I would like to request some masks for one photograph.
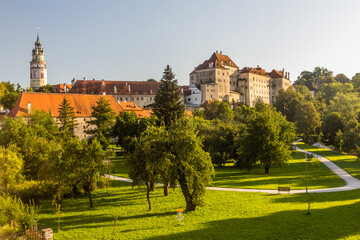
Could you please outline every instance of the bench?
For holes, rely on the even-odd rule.
[[[278,193],[282,192],[286,192],[290,193],[290,187],[278,187]]]

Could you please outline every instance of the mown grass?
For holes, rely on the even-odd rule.
[[[279,187],[291,187],[291,189],[304,189],[306,185],[306,178],[304,154],[296,151],[292,160],[282,168],[271,167],[269,175],[264,174],[264,168],[253,168],[251,171],[243,170],[233,166],[233,164],[229,164],[225,167],[219,167],[215,168],[215,177],[212,185],[216,187],[239,188],[268,189],[276,189]],[[323,164],[318,167],[310,163],[308,166],[308,188],[313,189],[326,188],[344,186],[346,182],[336,175]],[[128,177],[128,169],[125,163],[125,157],[123,156],[112,159],[112,174],[117,176]]]
[[[305,144],[302,142],[300,142],[296,145],[300,148],[304,150],[309,151],[327,158],[343,169],[349,173],[354,177],[358,179],[360,179],[360,162],[356,156],[344,154],[340,154],[334,151],[322,148],[318,148],[310,145]]]
[[[53,212],[50,201],[43,202],[39,221],[47,227],[54,229],[54,239],[287,239],[360,239],[360,233],[359,221],[360,207],[359,190],[345,192],[313,194],[314,198],[312,205],[311,215],[306,215],[307,207],[305,194],[291,194],[273,195],[257,193],[213,191],[207,190],[205,198],[205,205],[194,212],[186,212],[181,226],[176,219],[176,208],[185,208],[185,202],[180,189],[171,190],[168,197],[162,196],[162,191],[158,188],[151,196],[154,209],[149,213],[145,195],[145,188],[133,188],[127,183],[112,181],[112,188],[98,190],[94,196],[95,202],[95,209],[89,210],[87,196],[79,196],[73,199],[66,199],[63,204],[63,214],[60,225],[62,230],[57,233],[57,217]],[[118,216],[116,230],[114,232],[114,217],[117,212]]]
[[[304,189],[306,185],[306,163],[304,159],[304,154],[300,152],[295,152],[292,160],[287,164],[281,168],[272,167],[268,175],[264,174],[264,168],[254,168],[250,171],[244,170],[240,170],[235,167],[222,167],[216,168],[216,173],[214,181],[214,186],[219,187],[245,188],[264,189],[277,189],[277,187],[291,187],[291,189]],[[315,164],[308,163],[308,187],[312,189],[336,187],[345,185],[345,181],[340,178],[323,164],[320,164],[318,168]]]

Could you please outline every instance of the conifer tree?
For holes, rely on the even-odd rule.
[[[157,93],[155,97],[154,109],[153,110],[155,115],[164,123],[166,127],[170,126],[172,123],[183,116],[185,112],[185,107],[181,99],[181,93],[173,72],[171,68],[168,64],[163,72],[163,76],[161,80],[161,84],[158,89]]]
[[[94,138],[96,138],[101,144],[104,150],[108,147],[111,138],[112,128],[115,123],[115,116],[108,100],[107,101],[104,97],[100,97],[97,102],[97,105],[93,107],[93,111],[91,115],[93,119],[87,122],[89,123],[91,128],[86,132],[93,134],[94,134]],[[92,129],[91,125],[95,125],[97,127],[93,128]]]
[[[74,107],[72,107],[69,101],[64,97],[64,98],[58,109],[59,115],[60,125],[61,123],[60,129],[59,127],[61,133],[67,134],[74,135],[74,130],[77,124],[75,121],[75,116]]]

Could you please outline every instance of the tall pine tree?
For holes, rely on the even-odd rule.
[[[64,133],[62,134],[67,134],[74,135],[74,130],[77,124],[75,121],[75,114],[74,107],[72,107],[69,101],[64,97],[63,100],[58,109],[59,114],[60,126],[60,132]]]
[[[163,76],[161,80],[161,84],[158,89],[155,99],[154,107],[153,111],[156,116],[164,123],[167,128],[175,121],[183,116],[185,112],[185,107],[181,99],[181,93],[173,72],[171,68],[168,64],[163,72]]]
[[[96,138],[101,144],[103,148],[103,149],[107,149],[110,143],[111,138],[112,128],[115,123],[115,113],[113,113],[113,110],[110,105],[109,101],[104,98],[105,97],[100,97],[97,102],[97,105],[93,107],[93,111],[91,115],[92,118],[93,119],[87,122],[90,124],[90,130],[88,130],[88,133],[94,134],[94,138]],[[97,126],[94,128],[91,126],[93,125]]]

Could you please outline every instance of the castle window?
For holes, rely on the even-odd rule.
[[[152,101],[152,97],[150,97],[150,101]]]
[[[122,101],[122,97],[120,97],[120,101]]]
[[[141,101],[143,101],[143,97],[141,97]]]
[[[191,98],[188,98],[188,101],[191,101]]]
[[[139,97],[137,97],[137,100],[139,100]]]

